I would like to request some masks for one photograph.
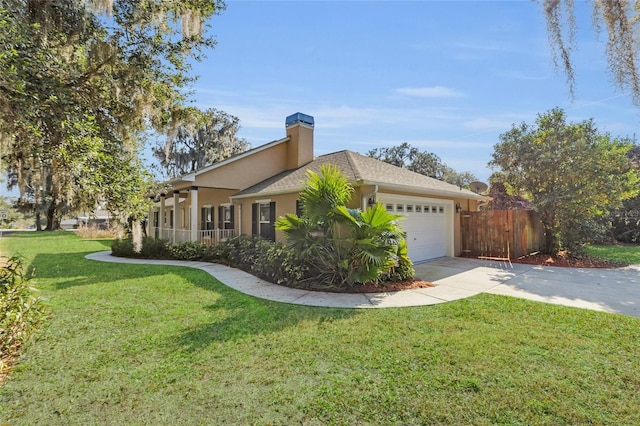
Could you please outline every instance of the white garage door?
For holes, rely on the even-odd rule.
[[[447,256],[453,230],[449,224],[448,216],[450,209],[443,200],[434,200],[416,197],[404,198],[397,198],[380,194],[379,198],[390,212],[406,217],[400,224],[406,232],[409,255],[413,262],[417,262]]]

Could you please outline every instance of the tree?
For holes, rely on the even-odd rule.
[[[2,149],[1,164],[8,177],[8,187],[20,189],[20,204],[25,208],[47,216],[47,229],[55,229],[57,220],[64,212],[95,205],[97,195],[104,197],[115,194],[120,188],[106,188],[112,170],[100,156],[134,161],[140,146],[141,136],[149,127],[166,132],[174,129],[184,113],[185,89],[194,80],[189,74],[189,59],[199,59],[203,50],[214,45],[213,39],[203,36],[203,22],[224,7],[223,2],[205,1],[176,2],[171,0],[144,2],[136,0],[107,1],[99,0],[0,0],[0,144]],[[129,167],[138,182],[145,180],[141,167]]]
[[[626,154],[634,145],[627,139],[613,139],[607,134],[599,132],[591,119],[577,123],[567,123],[564,111],[556,107],[545,114],[539,114],[534,126],[523,123],[500,135],[500,142],[494,146],[493,160],[489,163],[492,168],[499,168],[504,175],[505,183],[510,194],[524,195],[529,199],[538,213],[545,228],[547,250],[554,254],[563,247],[570,248],[580,243],[592,240],[599,231],[593,224],[619,206],[622,201],[638,195],[639,176]]]
[[[212,109],[202,112],[193,108],[193,113],[188,116],[186,121],[178,126],[174,132],[168,136],[165,144],[153,147],[153,155],[159,160],[164,174],[171,178],[193,172],[198,169],[224,160],[247,150],[249,146],[247,141],[236,136],[240,128],[238,118],[223,111]]]
[[[276,229],[284,232],[291,247],[300,254],[315,282],[321,283],[327,287],[339,287],[345,284],[349,285],[372,282],[389,278],[402,280],[413,277],[414,272],[411,261],[408,257],[404,233],[397,223],[401,216],[390,214],[380,202],[364,211],[346,208],[354,189],[336,166],[326,165],[321,167],[319,174],[309,171],[305,187],[300,194],[302,209],[302,216],[288,214],[277,219]]]
[[[640,105],[640,84],[638,46],[640,45],[640,9],[637,2],[626,0],[591,1],[593,8],[593,24],[598,34],[606,28],[607,36],[606,54],[608,61],[608,66],[615,82],[622,90],[631,92],[636,105]],[[575,45],[574,39],[577,28],[574,11],[574,0],[543,0],[542,2],[547,22],[547,29],[553,50],[556,66],[561,66],[566,74],[572,95],[575,83],[574,76],[574,69],[571,56]]]
[[[464,188],[477,179],[471,172],[465,172],[459,173],[442,162],[440,158],[435,154],[427,152],[422,152],[417,148],[412,146],[406,142],[397,146],[391,147],[376,148],[368,152],[367,156],[380,160],[399,167],[406,168],[412,171],[444,181]]]
[[[606,218],[611,224],[612,237],[621,242],[634,243],[640,243],[640,195],[624,201],[623,202],[621,208],[614,211]],[[640,170],[640,145],[634,145],[627,154],[633,166],[636,170]]]
[[[490,188],[487,196],[491,198],[487,203],[481,206],[481,210],[534,210],[533,205],[525,198],[517,194],[509,194],[505,181],[505,177],[502,173],[496,172],[490,176],[489,181]]]

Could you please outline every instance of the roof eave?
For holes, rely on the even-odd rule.
[[[435,195],[444,196],[452,198],[457,198],[477,200],[488,200],[491,198],[460,189],[460,192],[445,190],[434,188],[418,187],[409,185],[391,184],[387,182],[363,181],[362,185],[377,185],[381,189],[388,189],[400,191],[411,192],[427,195]]]
[[[237,199],[258,198],[262,198],[272,196],[284,195],[289,194],[295,193],[299,193],[305,188],[301,187],[276,191],[262,192],[258,192],[240,195],[233,195],[229,197],[232,200]]]

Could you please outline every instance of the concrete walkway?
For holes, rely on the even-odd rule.
[[[322,292],[292,289],[267,282],[243,271],[214,263],[186,261],[134,259],[113,257],[109,251],[87,254],[87,259],[119,263],[188,266],[205,271],[227,286],[251,296],[279,302],[322,307],[357,308],[382,308],[431,305],[469,297],[482,293],[489,293],[523,298],[531,300],[640,317],[640,265],[617,269],[570,268],[547,267],[459,258],[442,258],[415,265],[416,277],[435,283],[436,287],[384,293],[350,294]]]

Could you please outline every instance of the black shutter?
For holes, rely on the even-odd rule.
[[[219,206],[218,209],[218,229],[224,229],[224,208],[223,206]]]
[[[302,217],[302,205],[300,200],[296,200],[296,214],[298,217]]]
[[[252,235],[258,235],[259,233],[259,225],[258,227],[259,221],[259,204],[257,203],[253,203],[252,206]]]
[[[275,227],[276,213],[275,202],[270,202],[269,207],[270,216],[269,221],[269,238],[271,241],[275,241]]]
[[[235,222],[234,207],[232,204],[230,207],[230,228],[228,229],[235,229]]]
[[[200,230],[205,230],[206,228],[206,208],[204,207],[202,207],[200,211],[201,216],[200,219]]]

